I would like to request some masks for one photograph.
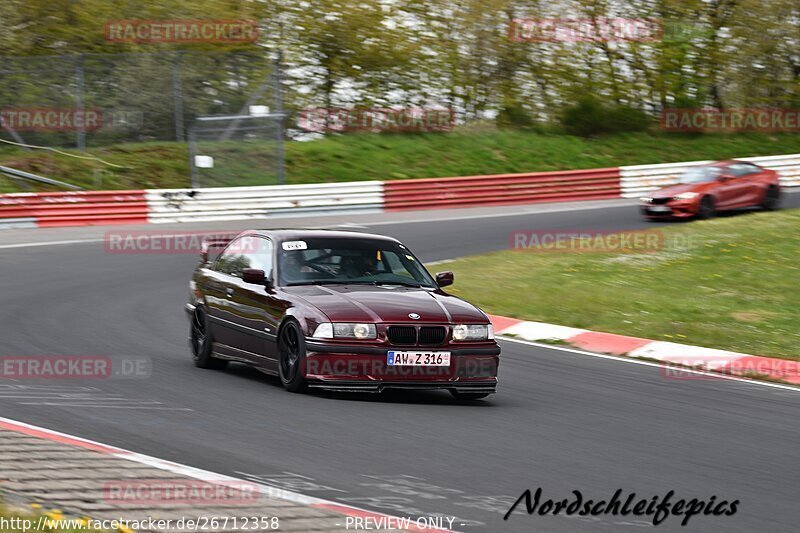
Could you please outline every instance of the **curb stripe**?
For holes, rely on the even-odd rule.
[[[399,521],[399,517],[392,516],[306,495],[259,483],[252,482],[141,454],[120,448],[17,421],[0,417],[0,428],[17,433],[81,448],[150,466],[162,470],[196,479],[212,484],[236,482],[248,482],[258,486],[261,494],[269,498],[275,498],[319,509],[324,509],[349,517],[369,517],[375,520],[390,518]],[[449,530],[426,528],[425,531],[433,531],[441,533],[457,533]],[[421,531],[412,521],[411,527],[403,531]]]
[[[527,321],[495,315],[489,315],[490,319],[495,327],[495,334],[517,337],[530,342],[558,340],[589,352],[636,358],[645,358],[657,360],[663,363],[698,368],[714,372],[741,376],[760,375],[800,385],[800,362],[784,359],[756,356],[723,350],[640,338],[608,333],[591,331],[552,324]]]

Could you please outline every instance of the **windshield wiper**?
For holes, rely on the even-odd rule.
[[[406,282],[400,281],[375,281],[371,283],[377,286],[390,285],[395,285],[409,287],[417,288],[421,288],[422,286],[421,284],[417,283]]]
[[[311,281],[291,282],[287,283],[286,286],[299,286],[322,285],[332,285],[355,284],[364,284],[364,282],[351,281],[339,280],[309,280]]]
[[[379,286],[392,285],[419,288],[423,287],[421,284],[401,281],[375,281],[353,280],[308,280],[310,281],[291,282],[286,284],[286,286],[301,286],[324,285],[372,285]]]

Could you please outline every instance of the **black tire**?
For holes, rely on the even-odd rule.
[[[486,398],[491,393],[468,393],[451,390],[450,392],[453,397],[458,400],[469,401],[480,400]]]
[[[705,220],[715,217],[716,211],[715,204],[713,198],[709,196],[705,196],[701,200],[697,215],[697,218],[701,220]]]
[[[213,339],[208,328],[207,315],[202,307],[198,306],[193,313],[190,330],[190,342],[194,364],[199,368],[220,370],[227,366],[228,361],[219,359],[212,355],[213,343]]]
[[[289,320],[284,324],[279,333],[278,340],[279,362],[279,372],[281,383],[288,392],[305,392],[307,384],[302,374],[302,366],[305,361],[306,353],[305,338],[299,325],[295,320]]]
[[[769,186],[765,191],[763,200],[760,206],[763,210],[768,211],[772,211],[780,209],[780,202],[781,198],[780,189],[774,186]]]

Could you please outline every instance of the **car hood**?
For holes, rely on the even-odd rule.
[[[399,323],[484,323],[488,322],[486,315],[475,306],[456,297],[447,294],[440,290],[430,290],[392,286],[325,285],[321,286],[302,286],[285,288],[286,292],[302,298],[320,310],[333,322],[376,322]],[[419,315],[419,320],[410,319],[409,314]]]
[[[680,184],[671,185],[658,190],[649,195],[654,198],[673,197],[679,194],[689,192],[703,193],[714,185],[713,181],[708,183]]]

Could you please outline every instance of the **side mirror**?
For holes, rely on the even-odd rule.
[[[730,181],[730,180],[734,179],[734,176],[730,174],[723,174],[719,176],[719,181],[724,182]]]
[[[451,285],[454,283],[454,273],[450,271],[442,272],[437,273],[435,277],[437,283],[439,287],[443,287]]]
[[[254,269],[249,268],[243,270],[242,275],[242,279],[245,283],[258,284],[265,284],[266,280],[266,276],[264,270]]]

